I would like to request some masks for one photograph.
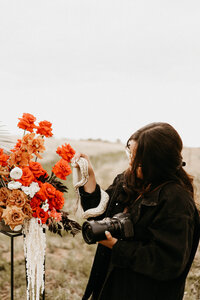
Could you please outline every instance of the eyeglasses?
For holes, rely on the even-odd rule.
[[[126,154],[129,160],[133,159],[132,158],[132,154],[129,148],[126,146],[125,149]]]

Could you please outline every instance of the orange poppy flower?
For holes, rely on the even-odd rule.
[[[33,174],[28,166],[27,166],[22,169],[23,173],[22,176],[19,181],[20,182],[23,184],[21,185],[28,186],[35,180],[35,178]]]
[[[66,144],[66,142],[65,145],[60,146],[62,147],[58,147],[56,153],[60,156],[65,160],[69,162],[71,162],[71,160],[75,154],[75,150],[72,148],[70,144]]]
[[[46,137],[51,137],[53,135],[51,126],[53,126],[51,125],[53,124],[48,121],[44,120],[44,121],[39,122],[39,127],[38,125],[36,133]]]
[[[22,118],[19,118],[20,122],[19,120],[18,127],[25,130],[26,130],[30,132],[33,132],[33,129],[37,127],[36,126],[34,123],[36,120],[36,118],[31,114],[27,113],[23,113],[23,114]]]
[[[30,161],[29,166],[29,167],[33,174],[37,179],[41,176],[47,177],[48,175],[46,171],[46,170],[43,169],[42,165],[38,162]]]
[[[66,176],[67,176],[72,173],[72,171],[69,164],[66,160],[62,159],[60,159],[55,165],[52,170],[52,171],[57,177],[61,179],[66,180]]]
[[[0,165],[4,167],[7,166],[8,162],[7,161],[9,157],[9,156],[4,153],[3,149],[0,148]]]
[[[33,215],[33,217],[37,218],[41,220],[42,224],[45,224],[47,220],[49,217],[48,212],[45,212],[42,208],[38,207],[34,210]]]
[[[64,197],[62,192],[58,190],[57,191],[56,189],[55,196],[52,200],[51,198],[50,205],[51,203],[53,207],[57,210],[59,210],[63,208],[64,204]]]
[[[38,197],[43,201],[45,201],[47,199],[51,199],[55,197],[56,188],[49,183],[45,182],[46,183],[40,184],[40,189],[38,193],[35,195]]]

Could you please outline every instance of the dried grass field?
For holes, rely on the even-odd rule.
[[[90,270],[96,245],[88,245],[83,241],[81,233],[74,237],[68,234],[64,234],[62,238],[54,234],[47,232],[46,236],[47,240],[46,257],[45,267],[46,267],[45,295],[47,300],[80,300],[84,290]],[[90,157],[93,163],[98,183],[104,188],[108,186],[116,175],[127,167],[127,160],[124,151],[124,146],[120,143],[113,143],[98,141],[67,141],[73,146],[76,151],[87,153]],[[25,269],[23,249],[23,240],[21,236],[14,239],[14,257],[15,292],[14,300],[20,300],[26,299],[26,288]],[[0,299],[5,300],[10,299],[10,238],[0,233]],[[196,191],[196,201],[199,202],[200,192],[200,148],[195,149],[187,148],[183,150],[183,157],[187,164],[186,168],[189,173],[194,175]],[[188,277],[184,300],[196,300],[200,299],[200,250],[198,252]],[[72,183],[72,176],[70,175],[66,182],[69,189],[66,198],[65,210],[70,211],[70,216],[82,224],[83,220],[77,215],[75,215],[76,197]],[[55,153],[55,149],[65,141],[61,140],[50,139],[46,145],[47,153],[44,157],[44,167],[49,171],[58,157]]]

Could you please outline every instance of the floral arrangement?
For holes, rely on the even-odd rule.
[[[32,294],[32,299],[39,299],[40,290],[43,291],[44,287],[43,276],[44,278],[44,262],[46,241],[45,243],[45,228],[62,236],[62,229],[74,235],[81,229],[80,225],[76,222],[68,218],[68,213],[62,210],[65,201],[63,192],[67,192],[67,188],[60,179],[64,180],[72,173],[70,163],[75,153],[74,149],[69,144],[65,144],[57,148],[56,153],[60,156],[60,160],[53,166],[51,176],[47,172],[37,160],[42,158],[42,154],[45,150],[44,139],[52,136],[52,124],[47,121],[42,121],[36,126],[36,118],[32,115],[24,112],[23,117],[19,118],[18,127],[24,130],[23,138],[17,140],[16,145],[11,149],[9,153],[0,148],[0,219],[14,231],[18,231],[22,228],[24,235],[24,248],[27,265],[26,263],[28,282],[27,297],[29,297],[30,289]]]

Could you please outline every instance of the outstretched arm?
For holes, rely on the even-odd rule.
[[[84,186],[84,188],[85,192],[90,193],[94,192],[96,188],[96,180],[94,172],[93,167],[89,158],[86,154],[80,153],[76,153],[73,159],[73,162],[76,163],[80,158],[81,157],[85,158],[88,162],[88,173],[89,177],[87,182]],[[80,166],[77,164],[74,166],[78,168]]]

